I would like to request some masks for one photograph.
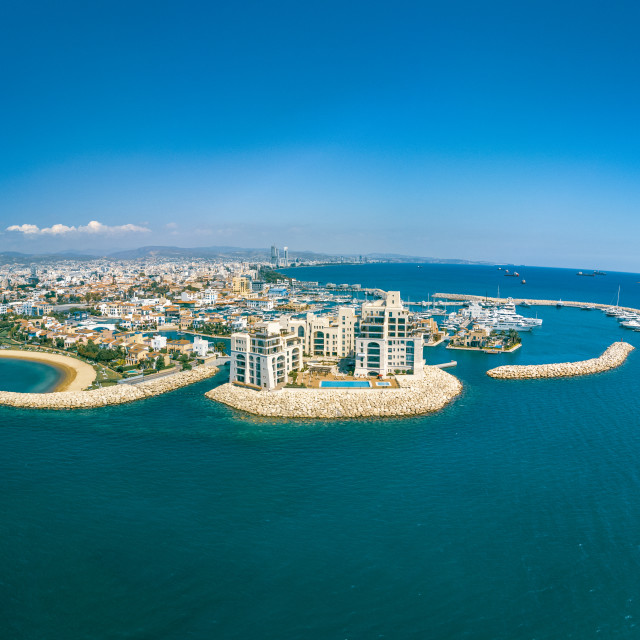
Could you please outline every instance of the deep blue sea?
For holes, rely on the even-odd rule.
[[[591,357],[622,337],[640,348],[640,334],[625,330],[601,312],[552,307],[536,309],[545,324],[524,337],[522,349],[512,354],[491,355],[432,349],[426,353],[430,362],[459,361],[450,371],[464,381],[464,394],[439,413],[419,418],[330,422],[256,419],[208,401],[202,394],[226,375],[135,404],[84,411],[54,412],[0,409],[0,637],[38,639],[365,639],[382,638],[491,639],[640,638],[640,351],[633,352],[621,368],[591,377],[542,381],[496,381],[485,376],[486,369],[508,362],[540,362]],[[492,267],[427,265],[365,265],[290,270],[298,278],[402,290],[404,298],[423,299],[435,291],[481,293],[526,296],[614,302],[620,285],[622,305],[640,307],[640,276],[623,273],[584,279],[570,271],[517,267],[528,284],[511,283]]]

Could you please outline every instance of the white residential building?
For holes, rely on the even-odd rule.
[[[231,328],[236,331],[240,331],[247,328],[247,323],[248,325],[247,319],[244,315],[231,319],[230,324]]]
[[[412,315],[404,308],[398,291],[391,291],[386,293],[383,299],[363,304],[360,322],[360,331],[356,341],[356,355],[355,376],[365,376],[373,374],[385,375],[399,371],[406,372],[411,371],[416,374],[422,373],[424,365],[422,333],[416,330]]]
[[[193,345],[193,351],[198,357],[203,358],[207,355],[209,348],[209,342],[206,340],[195,335]]]
[[[285,383],[290,372],[294,370],[301,370],[303,365],[303,350],[302,339],[293,331],[284,330],[278,322],[270,322],[257,324],[255,330],[251,332],[231,334],[231,343],[230,381],[253,386],[268,390],[281,386]]]
[[[284,319],[283,326],[296,331],[298,336],[304,339],[304,352],[311,356],[319,356],[343,358],[353,356],[355,349],[355,339],[357,331],[358,319],[354,309],[350,307],[339,307],[336,315],[318,316],[311,312],[307,313],[305,319],[294,319],[288,318]]]
[[[218,292],[212,289],[205,289],[202,293],[202,302],[206,304],[215,304],[218,298]]]
[[[248,308],[257,309],[264,311],[269,311],[273,310],[274,306],[273,300],[266,298],[256,298],[254,299],[249,299],[245,302]]]
[[[167,346],[167,337],[160,335],[154,335],[150,341],[150,345],[153,351],[159,351]]]

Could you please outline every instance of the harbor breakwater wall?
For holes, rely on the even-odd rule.
[[[49,409],[65,409],[90,408],[127,403],[165,393],[211,377],[218,371],[215,367],[200,367],[133,385],[125,384],[86,391],[75,391],[44,393],[34,393],[0,392],[0,405],[26,408]]]
[[[397,380],[400,388],[384,389],[307,389],[285,388],[275,391],[256,391],[226,383],[204,394],[210,399],[251,414],[270,417],[287,418],[309,418],[324,419],[374,417],[399,417],[429,413],[441,409],[461,392],[463,386],[458,379],[437,367],[426,367],[422,377],[399,376]]]
[[[562,306],[569,307],[581,307],[588,306],[594,309],[606,310],[613,306],[610,304],[605,304],[590,302],[549,300],[543,299],[533,299],[517,297],[512,297],[513,302],[517,304],[524,302],[533,306],[556,306],[560,301]],[[485,302],[493,304],[506,304],[510,298],[479,296],[481,295],[463,294],[439,293],[434,293],[432,298],[439,298],[445,300],[460,302]],[[640,309],[629,307],[617,306],[618,309],[631,312],[636,312],[640,313]]]
[[[528,379],[564,377],[588,375],[605,371],[622,365],[634,347],[626,342],[616,342],[608,347],[600,357],[578,362],[532,365],[505,365],[487,371],[487,375],[493,378],[504,379]]]

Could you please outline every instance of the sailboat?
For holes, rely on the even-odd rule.
[[[619,315],[622,311],[619,307],[620,289],[620,285],[618,288],[617,299],[615,307],[611,307],[605,312],[607,316],[615,316]]]

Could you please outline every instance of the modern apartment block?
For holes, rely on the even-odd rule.
[[[273,389],[286,383],[289,372],[296,370],[301,370],[303,366],[303,348],[302,339],[298,336],[296,331],[283,329],[279,322],[268,322],[258,324],[251,332],[235,333],[231,335],[230,381],[236,382],[268,390]]]
[[[423,335],[417,329],[412,316],[408,310],[403,307],[399,291],[387,291],[383,299],[363,304],[358,335],[356,342],[355,376],[386,375],[397,371],[406,372],[411,371],[417,374],[421,373],[424,365],[423,350]]]
[[[318,356],[344,358],[355,355],[355,337],[357,333],[358,317],[354,309],[350,307],[339,307],[335,315],[323,316],[318,316],[313,313],[307,313],[305,319],[284,319],[283,327],[296,332],[303,340],[305,353],[311,356]]]

